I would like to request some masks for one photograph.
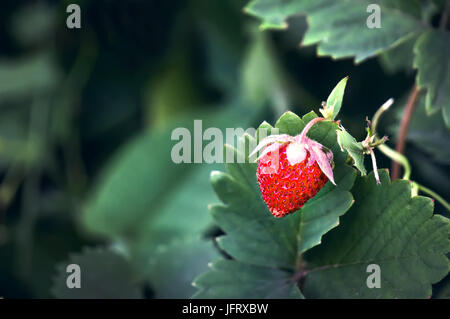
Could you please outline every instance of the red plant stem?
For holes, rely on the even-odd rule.
[[[441,30],[445,30],[446,24],[447,24],[448,14],[445,12],[442,17],[442,18],[440,22],[440,28]]]
[[[400,125],[398,136],[397,138],[396,151],[403,154],[408,130],[411,118],[413,112],[418,99],[419,93],[419,89],[415,83],[413,86],[406,105]],[[448,16],[448,9],[450,1],[447,0],[440,20],[439,27],[440,30],[445,30],[447,24]],[[392,168],[392,180],[398,179],[400,176],[401,167],[399,163],[393,161]]]
[[[449,6],[450,1],[448,0],[447,0],[444,7],[444,10],[441,17],[439,27],[440,30],[445,30],[447,24],[448,16],[448,11],[447,11],[450,5]]]
[[[417,102],[419,94],[419,89],[415,83],[412,88],[411,92],[408,98],[404,111],[400,125],[396,146],[396,151],[403,154],[408,130],[413,112]],[[401,167],[399,163],[393,161],[392,168],[392,180],[398,179],[400,177]]]

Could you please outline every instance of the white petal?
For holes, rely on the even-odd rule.
[[[319,166],[322,171],[335,186],[336,184],[334,180],[333,171],[331,165],[330,158],[332,161],[332,155],[331,151],[326,153],[322,150],[322,147],[318,147],[317,145],[311,145],[311,152],[314,158],[317,162]]]
[[[306,144],[312,146],[316,147],[316,148],[320,149],[324,152],[331,155],[331,160],[333,159],[333,155],[331,150],[323,145],[314,140],[312,140],[308,138],[306,138],[305,141]]]
[[[287,147],[286,151],[286,155],[288,160],[291,165],[294,165],[301,162],[305,159],[306,155],[306,151],[304,146],[298,143],[294,142],[295,143],[290,143]]]
[[[266,137],[262,140],[260,142],[256,147],[251,153],[249,156],[250,157],[252,156],[262,149],[266,146],[272,143],[277,142],[284,142],[293,141],[294,137],[290,136],[286,134],[281,134],[283,135],[273,135]]]
[[[263,151],[258,158],[259,159],[266,155],[267,153],[272,152],[278,152],[279,147],[280,148],[282,144],[276,142],[266,147]]]

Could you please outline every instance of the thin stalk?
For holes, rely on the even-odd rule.
[[[378,149],[384,154],[396,163],[404,167],[404,173],[402,179],[409,180],[411,175],[411,167],[407,158],[402,154],[397,152],[389,147],[385,144],[378,145]]]
[[[450,203],[449,203],[442,197],[438,194],[426,187],[415,182],[412,183],[420,190],[418,191],[420,191],[430,196],[440,203],[449,211],[450,211]]]
[[[374,135],[375,135],[377,126],[382,114],[389,109],[392,104],[393,104],[394,100],[395,99],[391,98],[388,100],[377,110],[372,119],[371,130]]]
[[[418,100],[419,94],[419,89],[415,83],[413,86],[406,105],[400,125],[399,131],[397,139],[396,150],[397,153],[403,154],[405,146],[407,134],[409,127],[411,119],[413,113]],[[394,180],[399,178],[400,174],[400,162],[394,161],[392,168],[392,179]]]
[[[378,143],[386,138],[380,139],[376,138],[376,130],[378,122],[381,116],[389,107],[392,103],[390,98],[383,106],[379,108],[375,114],[373,119],[371,128],[372,134],[375,134],[375,142],[371,145],[375,146],[385,155],[400,166],[403,166],[404,172],[402,179],[406,180],[410,180],[411,172],[411,167],[409,162],[407,158],[402,154],[392,149],[384,143]],[[450,204],[442,197],[438,194],[431,190],[421,185],[416,182],[411,181],[411,196],[417,196],[419,191],[420,191],[430,196],[440,203],[448,210],[450,211]],[[370,149],[371,153],[372,161],[374,161],[374,157],[372,148]],[[373,162],[375,168],[377,163]]]
[[[375,177],[377,184],[380,184],[380,180],[377,167],[375,155],[372,147],[370,147],[369,150],[372,161],[373,169]]]
[[[441,17],[439,27],[440,30],[445,30],[447,24],[448,18],[448,10],[450,6],[450,1],[448,0],[447,0],[444,7],[444,10]]]

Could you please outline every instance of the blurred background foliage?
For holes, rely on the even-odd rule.
[[[176,127],[193,127],[193,119],[203,119],[203,127],[256,127],[263,120],[271,122],[287,109],[300,114],[318,109],[338,80],[348,75],[349,79],[340,119],[359,141],[365,136],[365,117],[373,114],[380,105],[390,97],[396,98],[395,109],[383,118],[380,132],[389,134],[393,143],[404,103],[415,76],[407,60],[395,61],[384,55],[356,65],[349,59],[334,61],[329,58],[318,58],[314,47],[297,47],[308,25],[304,17],[291,18],[288,31],[258,31],[258,20],[243,13],[246,0],[229,0],[149,1],[139,0],[59,1],[3,1],[0,16],[0,295],[6,298],[93,297],[189,298],[195,291],[191,284],[193,278],[206,270],[206,264],[219,254],[212,239],[217,232],[209,217],[207,205],[217,201],[209,182],[209,171],[220,168],[220,164],[174,164],[170,158],[172,129]],[[433,120],[425,116],[425,108],[422,100],[411,125],[406,153],[413,162],[413,178],[449,199],[450,192],[448,131],[441,118]],[[65,266],[70,263],[81,264],[87,291],[67,291]],[[82,13],[82,29],[68,29],[66,8],[69,3],[79,3]],[[390,167],[390,162],[380,154],[378,158],[380,167]],[[437,211],[444,211],[437,203]]]

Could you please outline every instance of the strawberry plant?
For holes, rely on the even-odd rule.
[[[450,250],[450,220],[440,215],[433,214],[433,199],[414,194],[411,181],[405,180],[391,181],[388,170],[377,170],[373,147],[383,145],[385,139],[374,141],[376,127],[368,130],[368,138],[360,144],[340,125],[333,121],[342,105],[344,78],[327,99],[337,103],[325,104],[321,111],[329,118],[320,118],[313,111],[301,117],[289,112],[283,114],[275,125],[282,135],[272,135],[261,140],[256,150],[265,148],[257,164],[251,162],[226,164],[226,172],[214,171],[211,175],[211,182],[222,203],[211,206],[210,211],[215,221],[226,234],[217,239],[218,245],[231,259],[218,259],[212,263],[210,271],[198,277],[194,283],[199,290],[195,296],[202,298],[430,298],[432,293],[432,285],[443,279],[449,271],[449,261],[446,255]],[[368,266],[378,265],[382,271],[380,288],[370,289],[366,283]],[[355,159],[367,152],[373,157],[374,171],[367,175],[363,165],[357,173]],[[251,146],[252,136],[246,135],[240,142]],[[269,162],[278,163],[279,167],[267,171]],[[263,123],[258,130],[274,129],[269,124]],[[394,152],[384,145],[385,153]],[[387,109],[386,103],[380,110]],[[319,159],[311,161],[313,156]]]
[[[449,272],[450,226],[448,218],[433,213],[434,200],[418,195],[419,191],[432,196],[449,209],[448,203],[435,193],[411,180],[409,159],[402,155],[414,108],[425,108],[428,117],[440,111],[448,129],[450,125],[450,81],[448,63],[450,38],[447,29],[448,1],[378,1],[383,25],[380,29],[360,28],[366,20],[370,1],[278,1],[252,0],[244,11],[262,19],[261,29],[287,29],[291,18],[301,15],[306,16],[307,28],[302,41],[303,46],[317,44],[317,55],[336,59],[352,57],[358,63],[377,55],[389,69],[417,68],[416,81],[408,98],[397,137],[396,151],[386,146],[387,137],[379,138],[376,131],[380,116],[393,104],[391,99],[380,108],[368,124],[366,138],[359,143],[341,124],[333,121],[341,108],[346,80],[341,81],[330,95],[321,112],[326,120],[315,125],[308,135],[320,149],[331,149],[332,156],[323,155],[323,165],[312,163],[300,131],[319,117],[313,112],[300,117],[292,113],[285,113],[274,126],[287,135],[267,139],[259,147],[266,148],[256,168],[252,163],[228,165],[226,171],[215,172],[210,176],[213,186],[222,203],[210,207],[211,214],[224,233],[217,243],[229,259],[219,259],[210,265],[211,270],[196,279],[195,284],[199,290],[195,297],[204,298],[239,297],[274,298],[431,298],[433,285],[441,281]],[[376,148],[393,161],[392,179],[388,170],[378,170],[375,155]],[[374,264],[381,270],[381,284],[375,288],[366,283],[369,270]],[[280,163],[279,172],[262,174],[275,157]],[[366,154],[372,157],[373,170],[367,176],[363,161]],[[268,207],[264,206],[256,186],[255,171],[262,196]],[[440,19],[437,27],[432,24],[432,19],[438,12]],[[326,164],[333,160],[335,165],[332,173]],[[403,179],[399,179],[401,164],[404,168]],[[283,220],[274,220],[267,210]],[[276,156],[269,156],[276,149]]]

